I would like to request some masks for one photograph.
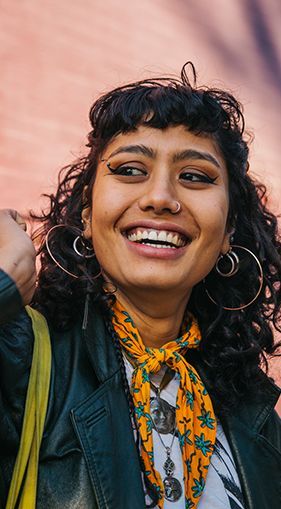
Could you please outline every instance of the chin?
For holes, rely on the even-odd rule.
[[[160,278],[152,278],[151,276],[149,277],[136,280],[132,280],[127,282],[126,286],[128,290],[131,288],[137,289],[149,292],[168,292],[166,291],[174,292],[179,288],[179,284],[180,283],[176,284],[175,280],[170,281],[164,280]]]

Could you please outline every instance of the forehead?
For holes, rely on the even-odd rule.
[[[141,146],[146,148],[143,153],[155,158],[165,156],[173,158],[174,154],[188,149],[204,153],[214,157],[219,162],[220,166],[225,167],[225,162],[223,157],[215,140],[211,135],[195,134],[190,131],[184,126],[170,126],[164,129],[158,129],[142,125],[133,131],[126,133],[120,133],[110,141],[102,155],[102,158],[107,159],[121,153],[134,153],[134,147]]]

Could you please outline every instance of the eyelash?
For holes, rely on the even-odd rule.
[[[122,165],[116,168],[112,168],[108,162],[107,166],[111,173],[117,175],[121,175],[129,177],[139,176],[146,175],[145,170],[142,170],[133,166],[127,165]],[[204,183],[214,184],[218,177],[210,177],[209,175],[189,172],[185,172],[180,175],[180,178],[187,182]],[[134,170],[140,173],[136,174],[138,175],[128,174],[128,170],[132,172]],[[189,176],[189,178],[184,178],[185,175]]]
[[[186,173],[181,174],[180,178],[183,178],[184,175],[187,175],[192,178],[183,179],[183,180],[191,182],[207,183],[214,184],[218,177],[213,177],[213,178],[208,175],[204,174],[193,173],[189,172],[184,172]]]
[[[128,165],[126,166],[122,165],[116,168],[112,168],[110,165],[110,163],[107,163],[107,166],[111,173],[115,174],[116,175],[133,176],[135,175],[130,175],[125,171],[132,170],[136,170],[142,174],[143,175],[145,175],[145,171],[140,169],[133,166]],[[138,175],[139,177],[139,174]]]

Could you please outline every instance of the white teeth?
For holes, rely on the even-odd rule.
[[[158,240],[161,241],[165,241],[166,243],[167,239],[167,233],[164,231],[160,231],[160,233],[158,235]]]
[[[173,239],[173,234],[172,233],[168,233],[167,237],[166,241],[167,239],[167,242],[172,243]]]
[[[185,245],[184,240],[180,236],[180,235],[175,233],[169,232],[162,230],[161,231],[155,230],[151,230],[147,231],[147,230],[142,231],[137,229],[137,232],[131,233],[127,236],[129,241],[135,242],[139,242],[143,240],[156,241],[166,242],[172,244],[176,247],[181,247]],[[153,242],[146,242],[146,244],[161,248],[170,248],[174,246],[168,246],[160,244],[153,244]]]
[[[163,245],[159,244],[147,243],[145,245],[156,248],[172,249],[176,249],[176,247],[174,246]]]
[[[158,235],[156,231],[155,230],[151,230],[148,234],[148,240],[158,240]]]
[[[176,235],[175,234],[171,242],[172,244],[179,245],[180,241],[179,237]]]

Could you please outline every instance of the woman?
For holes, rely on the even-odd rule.
[[[34,247],[21,228],[21,218],[14,212],[4,211],[1,215],[1,384],[1,508],[5,505],[19,444],[33,348],[33,335],[30,318],[21,305],[30,302],[47,317],[52,344],[52,363],[48,405],[38,471],[37,508],[88,508],[141,509],[145,507],[174,508],[235,508],[276,509],[280,507],[281,432],[279,419],[273,410],[280,392],[260,369],[268,354],[274,355],[273,328],[280,330],[280,242],[277,235],[277,220],[266,207],[265,188],[252,180],[248,172],[248,147],[244,133],[244,120],[239,103],[225,91],[191,85],[184,67],[180,79],[145,80],[115,89],[97,100],[90,112],[92,130],[89,136],[89,154],[61,174],[57,193],[50,196],[50,208],[42,215],[44,239],[38,283],[34,294]]]

